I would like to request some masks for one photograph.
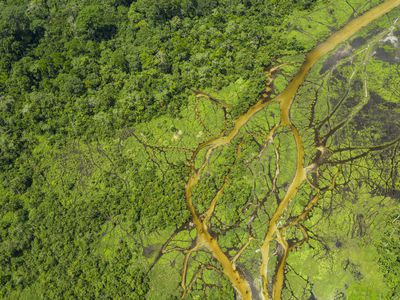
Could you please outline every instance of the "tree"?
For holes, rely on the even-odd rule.
[[[92,40],[98,42],[109,39],[113,38],[117,31],[117,25],[114,18],[115,13],[113,8],[105,5],[97,4],[92,5],[84,6],[80,12],[76,20],[76,30],[78,35],[86,39]]]

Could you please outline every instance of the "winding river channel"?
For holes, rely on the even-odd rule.
[[[212,205],[205,216],[200,216],[193,205],[192,191],[201,178],[202,172],[206,167],[213,152],[216,148],[229,144],[237,135],[242,127],[258,112],[265,108],[272,100],[280,103],[280,126],[286,126],[291,130],[297,149],[297,159],[295,175],[286,193],[270,220],[266,224],[266,234],[261,247],[262,261],[260,268],[260,277],[263,283],[262,295],[263,299],[281,299],[281,295],[284,281],[284,264],[278,264],[272,291],[268,291],[268,266],[270,258],[270,246],[272,241],[276,239],[277,233],[277,224],[291,201],[306,178],[306,170],[304,164],[304,149],[299,131],[292,123],[290,116],[290,108],[299,88],[302,84],[310,70],[316,63],[320,59],[335,48],[341,43],[347,40],[361,29],[400,5],[400,0],[387,0],[346,24],[343,28],[330,36],[327,40],[320,44],[307,54],[305,60],[300,69],[282,93],[270,100],[263,99],[258,102],[236,120],[232,129],[227,133],[199,145],[192,157],[192,174],[185,185],[185,195],[188,208],[191,213],[192,219],[197,231],[197,244],[195,248],[203,247],[209,250],[213,256],[221,265],[225,274],[241,298],[247,300],[253,298],[249,282],[237,270],[235,264],[224,252],[219,245],[217,239],[210,234],[207,224],[218,199],[213,199]],[[202,150],[207,150],[200,167],[196,168],[194,162]],[[285,248],[284,261],[290,252]],[[271,137],[277,127],[276,125],[270,132]]]

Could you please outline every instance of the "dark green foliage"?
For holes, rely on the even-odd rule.
[[[112,7],[108,7],[100,4],[98,5],[91,5],[83,7],[79,13],[76,20],[76,30],[79,36],[85,39],[93,40],[99,42],[103,40],[108,40],[112,38],[116,33],[117,27],[114,21],[114,10]]]
[[[37,44],[43,34],[43,28],[37,23],[32,24],[30,19],[26,13],[27,7],[22,4],[8,5],[0,2],[0,55],[2,56],[1,63],[1,67],[10,68],[10,61],[14,61],[21,58],[29,48]]]

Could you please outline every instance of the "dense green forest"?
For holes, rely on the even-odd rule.
[[[203,149],[196,153],[197,146],[234,128],[234,121],[265,96],[273,98],[283,90],[301,65],[307,52],[345,24],[383,1],[253,0],[83,0],[2,0],[0,4],[0,299],[173,299],[235,299],[236,293],[208,251],[198,251],[185,270],[185,258],[195,244],[196,233],[185,199],[185,188],[193,168],[201,168]],[[400,22],[394,22],[400,13],[398,7],[388,15],[371,24],[322,60],[311,72],[293,105],[292,119],[303,138],[307,164],[320,163],[322,169],[308,178],[311,183],[296,198],[298,204],[288,207],[288,221],[301,211],[317,189],[322,199],[306,224],[310,240],[293,250],[285,272],[284,299],[395,299],[400,296],[399,228],[400,166],[399,159],[400,143],[399,56]],[[243,243],[249,251],[234,259],[246,278],[254,277],[260,263],[257,252],[265,233],[265,225],[287,190],[296,164],[294,142],[287,127],[278,128],[271,147],[266,150],[265,136],[279,120],[279,105],[272,103],[267,110],[256,116],[227,147],[215,151],[205,170],[205,175],[193,192],[198,211],[205,213],[216,192],[225,191],[210,225],[224,252],[233,258]],[[278,270],[280,250],[278,243],[272,251],[279,254],[271,261]],[[297,242],[301,234],[290,231],[286,234]],[[251,287],[255,292],[261,284],[254,281]],[[319,162],[328,150],[329,159]],[[276,74],[271,68],[280,66]]]

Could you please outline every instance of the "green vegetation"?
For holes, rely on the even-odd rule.
[[[0,3],[0,299],[178,299],[184,294],[187,299],[234,299],[235,292],[220,265],[205,248],[191,253],[183,287],[185,257],[196,242],[196,230],[185,200],[185,186],[192,173],[191,164],[200,169],[208,148],[193,156],[198,145],[230,131],[235,120],[259,100],[272,98],[284,89],[303,61],[307,52],[350,20],[382,1],[343,0],[331,2],[308,0],[283,1],[229,0],[214,1],[202,0],[84,0],[7,0]],[[400,49],[391,37],[400,39],[400,21],[395,23],[398,7],[387,16],[371,24],[322,60],[312,70],[293,103],[291,118],[301,134],[305,150],[305,167],[318,162],[318,170],[311,173],[280,221],[279,226],[299,215],[318,189],[322,191],[320,199],[303,224],[309,236],[305,240],[300,227],[288,228],[286,238],[296,244],[287,260],[283,299],[393,299],[400,297],[399,230],[400,165],[399,160],[400,112],[398,72]],[[245,125],[231,143],[215,149],[204,169],[201,179],[192,192],[196,211],[204,216],[217,192],[223,190],[209,223],[210,232],[222,249],[249,282],[254,296],[260,291],[259,267],[261,262],[260,249],[271,217],[286,193],[296,171],[296,144],[288,127],[279,127],[269,140],[268,134],[280,120],[279,102],[271,102]],[[275,241],[271,248],[271,270],[268,281],[275,281],[274,270],[282,257],[282,246]]]

